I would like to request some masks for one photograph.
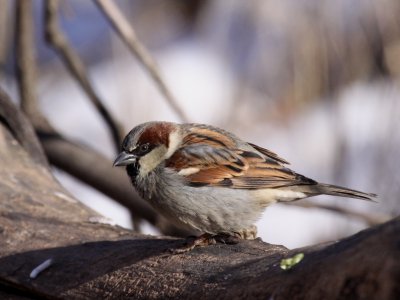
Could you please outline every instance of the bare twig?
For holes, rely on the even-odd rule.
[[[18,1],[16,4],[16,39],[17,55],[16,59],[19,84],[19,89],[21,100],[21,108],[29,115],[37,113],[37,100],[35,92],[37,82],[36,81],[36,73],[35,56],[33,34],[34,23],[33,20],[32,2],[29,0],[27,1]]]
[[[40,112],[36,92],[36,85],[37,87],[36,76],[35,49],[33,31],[34,33],[34,27],[32,5],[31,0],[24,1],[16,1],[16,29],[15,33],[16,47],[16,70],[21,103],[21,107],[31,120],[35,127],[45,131],[49,130],[50,125]]]
[[[351,217],[360,219],[370,226],[371,226],[383,223],[389,220],[391,217],[383,214],[379,214],[365,213],[338,206],[331,205],[327,204],[323,204],[307,201],[299,201],[297,202],[291,202],[287,204],[299,207],[306,208],[313,208],[327,210],[334,213],[338,213],[338,214]]]
[[[66,140],[60,136],[51,136],[41,135],[40,137],[44,148],[50,162],[55,166],[59,168],[116,200],[121,204],[128,208],[137,216],[139,215],[151,223],[155,225],[157,216],[151,208],[135,193],[133,188],[130,184],[127,177],[120,169],[112,168],[112,163],[104,157],[90,149]]]
[[[16,35],[17,45],[17,71],[21,96],[21,105],[29,117],[41,139],[47,156],[51,163],[111,197],[129,209],[132,215],[137,218],[143,218],[155,226],[161,226],[164,232],[174,233],[174,229],[161,219],[157,215],[134,191],[132,187],[127,181],[127,177],[117,170],[113,169],[107,159],[88,149],[84,149],[63,139],[41,113],[35,92],[36,86],[36,67],[34,59],[34,49],[32,31],[33,26],[32,17],[32,4],[30,0],[17,1]],[[17,139],[24,145],[30,145],[29,151],[35,154],[41,161],[46,162],[38,152],[36,145],[23,135],[19,136],[15,133]],[[3,117],[0,120],[9,127],[21,130],[18,119],[13,123]],[[72,51],[69,47],[65,48],[62,40],[54,43],[67,51]],[[13,112],[7,106],[3,106],[0,112],[8,113]],[[78,66],[78,70],[83,70],[82,64],[75,65],[77,60],[70,65]],[[84,75],[84,82],[89,83]],[[53,4],[53,1],[48,1],[48,4]],[[59,35],[51,35],[57,38]],[[52,5],[52,9],[57,8]]]
[[[58,135],[40,135],[41,140],[45,151],[51,164],[70,174],[76,178],[96,189],[115,200],[122,205],[129,209],[134,219],[139,217],[144,219],[158,228],[165,234],[176,235],[180,236],[188,234],[188,232],[180,230],[168,223],[162,218],[143,200],[139,196],[135,191],[126,175],[121,169],[112,168],[112,163],[106,158],[94,151],[66,140]]]
[[[110,22],[119,36],[131,51],[142,64],[148,72],[155,82],[157,86],[171,107],[180,118],[182,121],[187,122],[188,120],[187,116],[178,104],[162,78],[155,61],[150,54],[138,39],[134,30],[120,10],[114,2],[109,0],[95,0],[95,2]]]
[[[70,72],[83,89],[110,129],[115,146],[118,152],[123,137],[123,133],[121,128],[117,122],[103,104],[99,96],[94,89],[89,79],[83,63],[79,57],[70,46],[62,31],[60,30],[58,22],[58,0],[47,0],[45,7],[45,15],[46,39],[49,43],[61,57]]]
[[[21,105],[31,120],[40,136],[53,137],[58,137],[60,136],[43,115],[41,114],[35,91],[36,87],[36,70],[32,27],[33,29],[32,10],[32,4],[30,0],[17,1],[17,15],[16,20],[17,72],[21,97]],[[93,151],[82,151],[75,155],[71,152],[63,153],[66,159],[69,155],[68,163],[62,165],[57,159],[55,165],[67,171],[73,169],[73,165],[81,165],[77,177],[89,184],[99,187],[101,186],[104,192],[108,187],[107,183],[113,182],[109,178],[112,172],[107,171],[99,174],[108,174],[108,176],[98,177],[94,179],[103,178],[103,180],[97,181],[89,176],[85,179],[85,175],[94,169],[94,165],[102,165],[99,161],[107,161],[104,157],[100,158],[92,154],[92,158],[100,159],[91,166],[84,162],[94,162],[87,158]],[[125,195],[116,195],[116,201],[130,209],[132,215],[139,217],[143,217],[151,223],[156,225],[156,214],[145,206],[136,205],[128,200],[129,198]],[[46,153],[53,164],[54,156],[51,151],[55,146],[50,149],[46,147]],[[11,128],[21,129],[15,125],[21,122],[11,123],[5,119],[7,125]],[[21,144],[28,143],[31,141],[23,136],[19,140]],[[79,60],[72,60],[77,62],[78,70],[84,70]],[[88,83],[83,71],[77,73],[83,75],[83,82]],[[62,37],[60,45],[60,41],[56,42],[64,50],[63,38]],[[57,7],[49,5],[56,3],[52,1],[48,1],[49,6],[53,9]],[[36,149],[32,143],[31,151],[36,154]],[[54,32],[57,33],[50,36],[58,38],[57,31]],[[53,18],[48,18],[51,22],[55,22]],[[107,168],[111,170],[111,162]],[[44,146],[48,146],[48,143],[43,142]],[[8,109],[5,105],[3,109]],[[74,55],[71,49],[72,57]],[[39,154],[35,156],[40,158]],[[68,53],[65,57],[69,57]],[[47,160],[41,159],[45,162]],[[114,177],[121,179],[121,177]]]
[[[8,40],[9,32],[6,30],[9,30],[11,26],[7,26],[8,24],[8,14],[9,2],[7,1],[0,1],[0,77],[2,72],[2,71],[6,64],[7,52],[9,44],[8,45],[9,38]]]

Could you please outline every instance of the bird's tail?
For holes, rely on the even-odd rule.
[[[332,185],[328,184],[319,183],[315,185],[306,185],[299,187],[302,191],[310,196],[314,196],[323,194],[336,196],[354,198],[371,201],[376,202],[375,197],[376,199],[377,195],[372,193],[366,193],[359,191],[339,186]]]

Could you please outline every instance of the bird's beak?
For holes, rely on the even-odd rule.
[[[116,166],[125,166],[133,163],[136,162],[137,157],[135,155],[122,151],[117,157],[114,162],[113,164],[114,168]]]

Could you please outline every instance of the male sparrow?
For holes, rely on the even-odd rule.
[[[215,243],[216,237],[256,238],[255,222],[259,219],[265,208],[272,203],[291,201],[322,194],[371,200],[377,195],[333,185],[319,183],[295,172],[284,166],[288,162],[269,150],[243,141],[231,133],[212,126],[199,124],[178,124],[167,122],[149,122],[137,126],[130,131],[123,141],[122,150],[114,162],[114,166],[125,166],[132,183],[142,197],[148,201],[159,213],[178,226],[189,229],[194,229],[205,233],[185,247],[175,251],[179,253],[193,249],[195,246]]]

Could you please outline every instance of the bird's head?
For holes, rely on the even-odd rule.
[[[166,122],[149,122],[137,126],[131,130],[125,138],[122,144],[122,150],[114,162],[114,166],[126,166],[129,175],[134,177],[139,176],[143,177],[152,171],[164,161],[172,156],[172,155],[180,145],[182,140],[181,130],[178,124]]]

